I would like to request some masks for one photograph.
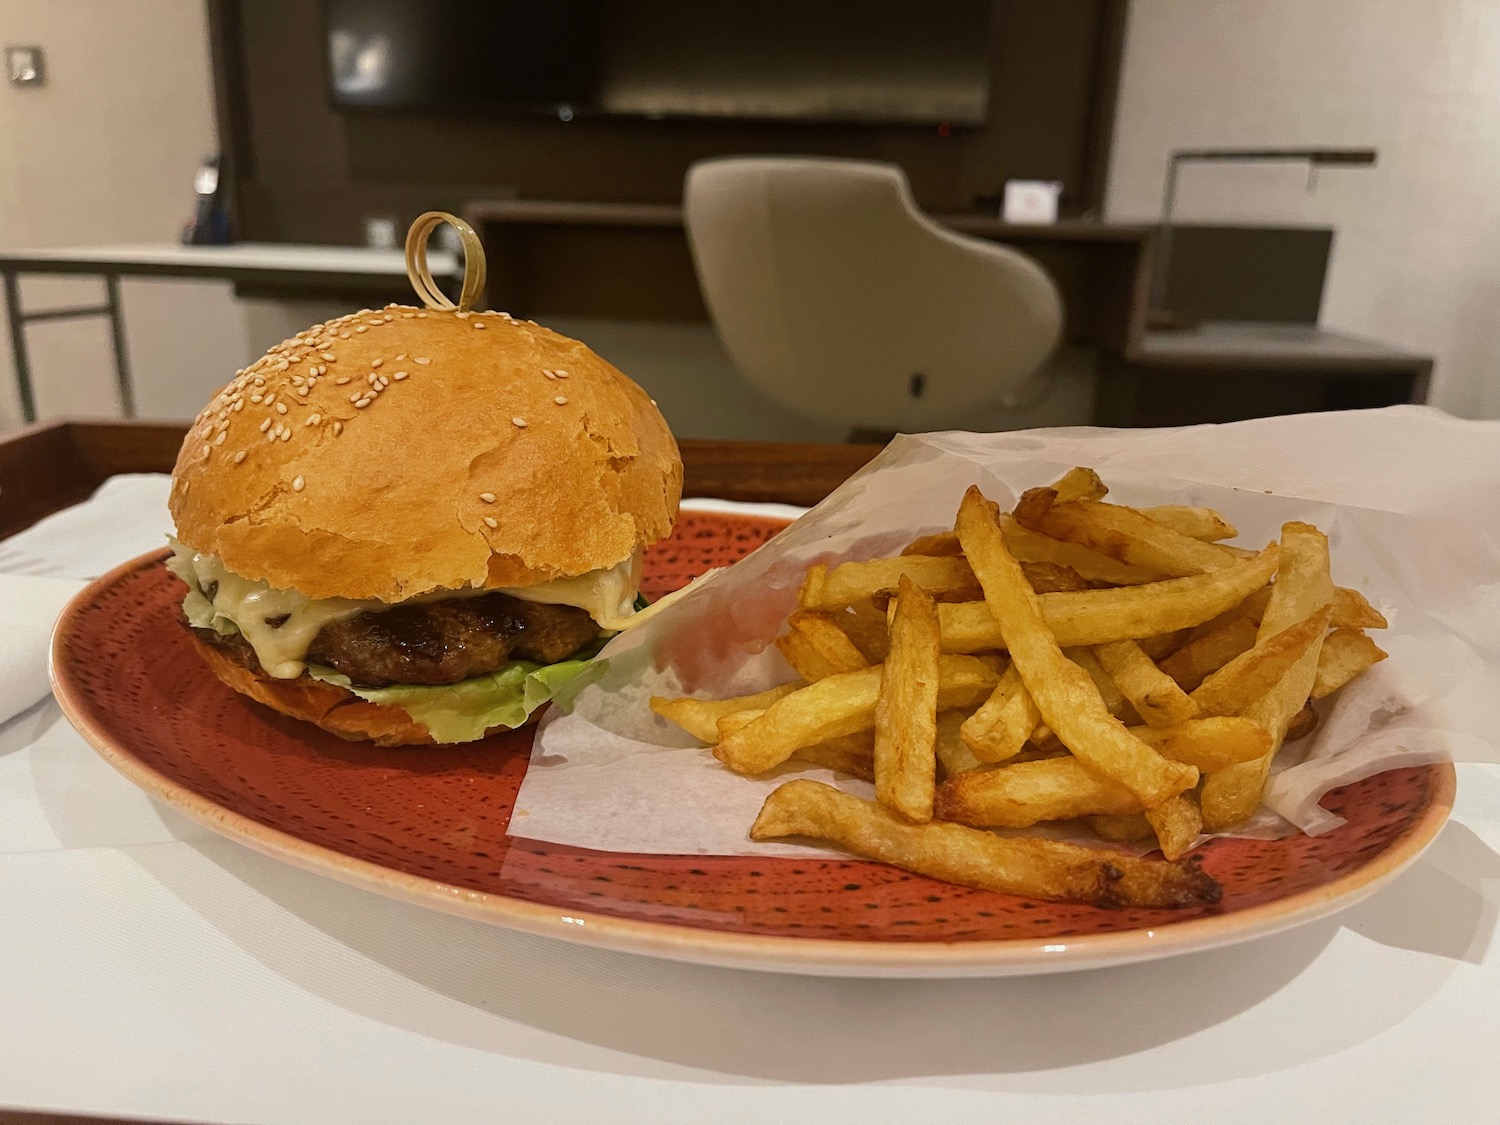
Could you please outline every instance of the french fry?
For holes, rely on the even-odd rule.
[[[883,663],[890,645],[886,613],[869,598],[852,603],[833,615],[834,620],[870,664]]]
[[[935,754],[946,776],[951,777],[980,768],[983,764],[963,741],[960,735],[961,726],[968,716],[967,711],[949,710],[938,714],[935,744]]]
[[[875,716],[874,764],[877,801],[912,823],[925,823],[932,818],[936,768],[935,751],[939,680],[939,635],[935,604],[930,595],[905,576],[900,579],[891,629],[890,651],[882,670]]]
[[[1326,606],[1306,619],[1262,640],[1209,676],[1190,694],[1204,715],[1234,715],[1242,713],[1279,683],[1326,632],[1331,611]]]
[[[1179,649],[1161,661],[1160,669],[1173,678],[1184,691],[1191,692],[1197,689],[1209,675],[1217,671],[1239,655],[1250,650],[1255,645],[1257,629],[1256,624],[1247,617],[1234,617],[1213,630],[1187,642]]]
[[[857,670],[871,665],[840,626],[833,614],[799,609],[788,618],[788,632],[777,638],[775,645],[791,666],[809,683],[830,675]]]
[[[1315,731],[1320,721],[1320,716],[1309,701],[1298,711],[1289,722],[1284,742],[1296,741],[1309,736]]]
[[[1379,629],[1388,628],[1388,620],[1359,592],[1347,587],[1334,587],[1331,624],[1335,628]],[[1268,587],[1246,599],[1241,607],[1242,613],[1259,623],[1271,598],[1272,589]]]
[[[763,710],[803,686],[796,683],[788,683],[748,696],[717,700],[705,700],[688,697],[677,698],[651,697],[650,710],[672,722],[705,743],[714,744],[719,738],[717,723],[721,717],[738,712]]]
[[[864,733],[840,737],[797,749],[791,754],[791,759],[850,775],[870,782],[874,782],[874,742],[872,733]],[[725,737],[747,726],[765,712],[762,708],[727,714],[718,720],[718,737]]]
[[[1120,783],[1148,807],[1197,783],[1197,770],[1166,759],[1133,736],[1108,711],[1090,676],[1065,656],[1038,609],[1039,596],[1032,593],[1017,562],[1007,549],[998,521],[998,509],[972,486],[961,503],[955,528],[970,563],[985,592],[986,602],[1009,648],[1013,662],[1042,716],[1063,743],[1095,772]],[[1089,594],[1055,594],[1042,597],[1079,598]]]
[[[1238,532],[1219,512],[1208,508],[1174,505],[1161,505],[1137,509],[1143,514],[1160,524],[1195,539],[1212,542],[1236,537]]]
[[[959,825],[936,822],[912,826],[876,804],[805,778],[779,786],[767,799],[749,834],[755,841],[799,835],[827,840],[857,854],[917,873],[971,887],[1050,900],[1077,900],[1103,907],[1188,907],[1216,903],[1222,894],[1219,884],[1194,864],[1147,859],[1043,839],[1009,838]]]
[[[1225,569],[1237,561],[1234,555],[1215,545],[1187,536],[1150,518],[1134,508],[1086,500],[1058,502],[1057,493],[1050,489],[1033,489],[1023,494],[1012,515],[1024,527],[1056,539],[1077,544],[1131,566],[1165,577],[1182,577]]]
[[[823,590],[828,570],[826,563],[815,563],[809,567],[799,590],[798,605],[805,608],[824,603]]]
[[[1271,733],[1272,749],[1260,758],[1206,775],[1201,798],[1204,822],[1210,831],[1219,831],[1249,819],[1258,805],[1271,762],[1284,738],[1290,722],[1307,701],[1313,686],[1323,639],[1320,634],[1282,679],[1243,713]],[[1316,527],[1294,521],[1283,526],[1281,543],[1283,554],[1269,602],[1259,627],[1258,638],[1270,637],[1332,605],[1335,591],[1330,578],[1328,540]]]
[[[1150,637],[1141,638],[1136,641],[1144,653],[1153,661],[1159,663],[1172,654],[1188,640],[1192,631],[1187,628]]]
[[[955,535],[950,530],[933,534],[921,536],[909,543],[900,553],[904,556],[929,556],[940,557],[961,555],[961,548]]]
[[[1074,467],[1050,486],[1061,501],[1085,500],[1102,501],[1108,494],[1108,488],[1095,470],[1085,467]]]
[[[1085,648],[1070,648],[1063,651],[1066,656],[1089,674],[1107,709],[1112,716],[1125,722],[1129,725],[1134,723],[1138,718],[1130,702],[1100,662],[1093,649]]]
[[[1008,548],[1020,562],[1049,562],[1068,566],[1087,580],[1118,585],[1139,584],[1158,580],[1160,575],[1148,570],[1126,565],[1112,558],[1076,544],[1063,542],[1023,527],[1011,515],[1002,516],[1001,524]]]
[[[904,555],[899,557],[843,563],[828,571],[815,591],[805,585],[801,603],[805,609],[834,610],[865,599],[894,592],[903,576],[934,596],[952,600],[964,600],[980,596],[978,585],[966,561],[962,558]]]
[[[1093,650],[1100,664],[1146,725],[1158,728],[1168,728],[1197,717],[1200,709],[1173,679],[1159,668],[1134,641],[1125,640],[1097,646]]]
[[[1132,586],[1036,596],[1044,621],[1063,647],[1091,646],[1121,640],[1151,637],[1196,625],[1243,601],[1250,592],[1264,585],[1276,568],[1281,554],[1274,543],[1257,555],[1215,573]],[[942,603],[938,607],[944,653],[974,653],[1005,649],[1005,638],[989,607],[983,602]]]
[[[961,727],[961,737],[973,754],[982,761],[991,763],[1004,761],[1020,751],[1041,719],[1041,715],[1022,682],[1019,672],[1012,665],[1002,674],[996,687],[989,697]]]
[[[882,667],[830,676],[800,689],[775,702],[752,723],[720,740],[714,751],[716,757],[735,772],[752,775],[766,772],[787,759],[797,748],[873,729]],[[939,706],[944,709],[974,706],[991,692],[1000,676],[993,663],[980,658],[944,656],[939,658]]]
[[[939,819],[980,827],[1025,828],[1041,822],[1101,814],[1117,814],[1141,811],[1141,803],[1128,789],[1091,771],[1076,758],[1069,756],[1002,766],[998,768],[962,774],[945,781],[937,790],[934,815]]]
[[[1319,659],[1311,697],[1316,700],[1325,698],[1353,679],[1368,667],[1386,658],[1387,654],[1362,630],[1349,628],[1338,628],[1325,637]]]
[[[1047,562],[1023,562],[1021,567],[1034,593],[1076,592],[1091,589],[1090,583],[1070,567],[1059,563]]]
[[[1169,861],[1177,860],[1191,850],[1202,830],[1203,823],[1200,805],[1195,794],[1189,790],[1145,811],[1145,818],[1155,835],[1163,855]]]
[[[1167,758],[1190,765],[1205,773],[1226,768],[1240,762],[1251,761],[1268,752],[1271,744],[1271,734],[1250,719],[1239,716],[1217,716],[1190,720],[1171,728],[1130,727],[1131,732]]]

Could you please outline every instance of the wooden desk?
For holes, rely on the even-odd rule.
[[[0,252],[0,275],[3,279],[12,351],[23,417],[28,422],[36,419],[33,383],[25,334],[26,324],[48,320],[106,317],[110,324],[117,384],[125,416],[134,415],[134,392],[126,352],[119,280],[123,276],[214,279],[267,290],[281,297],[313,290],[368,299],[370,295],[404,291],[408,285],[403,251],[359,247],[248,243],[219,246],[189,246],[167,243],[152,243]],[[19,283],[23,274],[80,275],[97,277],[105,283],[105,303],[25,312]],[[454,254],[433,248],[428,255],[429,268],[439,281],[461,277],[461,268]]]

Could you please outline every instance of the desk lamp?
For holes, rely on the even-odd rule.
[[[1169,160],[1159,237],[1155,252],[1149,314],[1154,326],[1166,326],[1171,323],[1171,314],[1163,308],[1170,263],[1173,233],[1173,214],[1178,176],[1182,164],[1189,162],[1306,162],[1309,167],[1309,184],[1317,168],[1327,166],[1371,166],[1376,162],[1377,152],[1374,148],[1319,148],[1244,149],[1191,149],[1174,151]]]

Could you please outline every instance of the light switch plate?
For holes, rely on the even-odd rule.
[[[10,84],[17,87],[42,86],[46,81],[45,56],[41,46],[6,46],[4,50],[6,75]]]

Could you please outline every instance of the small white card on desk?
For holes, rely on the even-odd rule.
[[[1004,188],[1001,215],[1004,222],[1020,224],[1050,224],[1056,222],[1058,215],[1058,203],[1063,184],[1055,181],[1008,180]]]

